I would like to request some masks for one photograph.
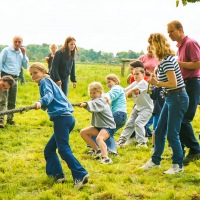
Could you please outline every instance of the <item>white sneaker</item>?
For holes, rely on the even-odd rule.
[[[123,148],[125,145],[125,141],[121,140],[118,140],[116,144],[117,147],[119,148]]]
[[[148,170],[152,168],[160,167],[160,165],[157,165],[151,161],[153,160],[151,159],[147,161],[146,164],[141,167],[141,169]]]
[[[185,170],[182,168],[180,168],[178,164],[173,164],[171,168],[164,172],[164,174],[174,174],[183,172]]]
[[[134,137],[129,138],[127,141],[126,141],[124,145],[127,146],[131,144],[136,141],[136,138]]]
[[[109,158],[102,158],[101,162],[99,163],[104,164],[112,164],[114,162]]]
[[[143,147],[148,148],[147,144],[145,143],[138,143],[136,146],[136,148],[140,148]]]
[[[96,159],[102,158],[101,157],[101,150],[95,150],[93,154],[91,155]]]

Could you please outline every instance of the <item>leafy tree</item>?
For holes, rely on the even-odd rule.
[[[188,4],[186,3],[193,3],[200,2],[200,0],[181,0],[183,5],[184,6]],[[178,7],[179,3],[180,0],[176,0],[176,7]]]

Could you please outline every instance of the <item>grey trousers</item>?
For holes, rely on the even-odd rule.
[[[146,109],[145,109],[141,111],[137,111],[134,107],[127,122],[124,129],[121,134],[119,140],[125,141],[128,140],[134,131],[136,132],[136,139],[137,143],[145,143],[147,142],[147,138],[145,138],[145,126],[151,117],[152,115],[152,110]]]

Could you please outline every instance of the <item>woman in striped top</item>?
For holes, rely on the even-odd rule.
[[[172,161],[172,167],[168,170],[163,173],[168,174],[173,174],[183,172],[183,153],[179,137],[180,128],[184,113],[187,111],[189,101],[187,94],[185,90],[185,86],[178,63],[175,57],[175,54],[173,50],[171,50],[170,45],[165,36],[159,33],[155,33],[150,35],[149,42],[151,46],[152,50],[154,54],[160,62],[158,69],[157,76],[152,77],[148,82],[158,87],[163,87],[165,90],[165,102],[162,109],[159,119],[157,127],[155,131],[155,143],[154,152],[151,159],[144,165],[142,167],[145,171],[156,167],[160,167],[161,157],[164,150],[166,136],[171,147],[173,152]]]

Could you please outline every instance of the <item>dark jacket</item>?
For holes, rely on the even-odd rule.
[[[58,50],[55,54],[54,59],[53,57],[52,65],[50,73],[50,77],[56,82],[65,80],[70,74],[70,79],[72,82],[76,82],[75,69],[75,60],[69,59],[68,58],[67,53],[60,50]]]
[[[162,96],[163,89],[160,87],[161,88],[154,87],[152,91],[152,94],[150,94],[151,99],[152,99],[154,104],[153,115],[160,115],[162,108],[164,104],[165,100]]]

